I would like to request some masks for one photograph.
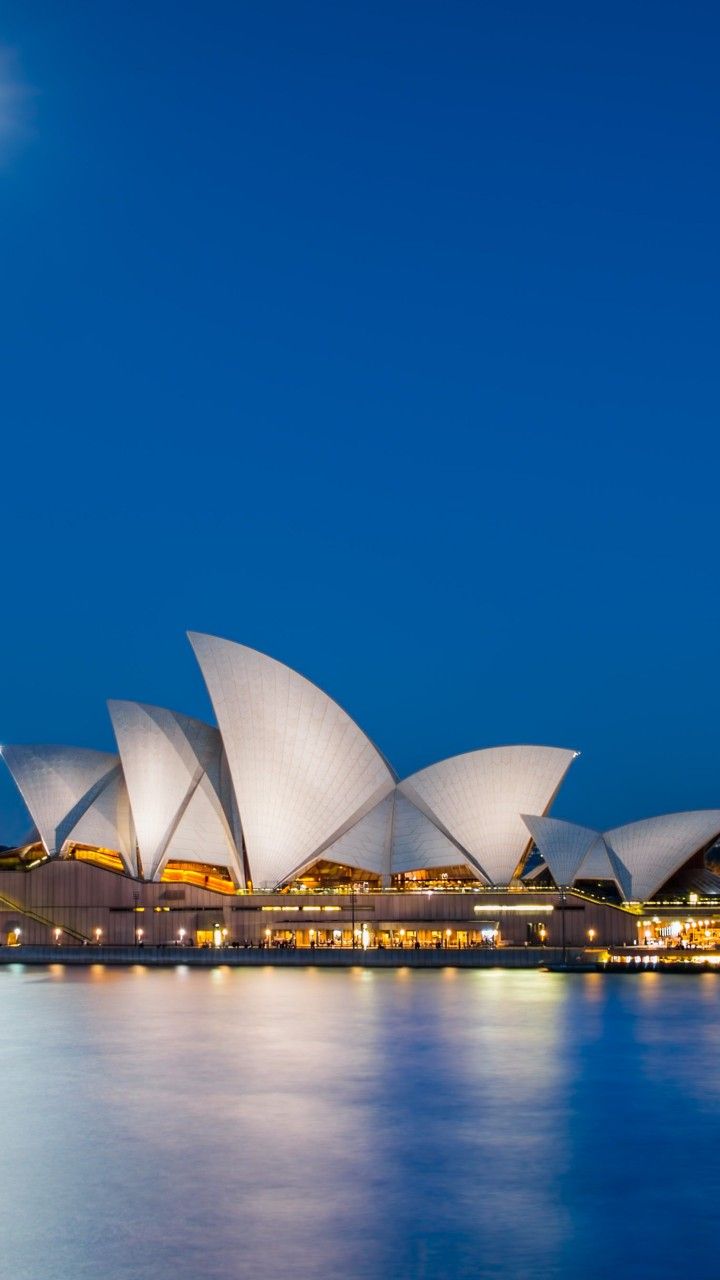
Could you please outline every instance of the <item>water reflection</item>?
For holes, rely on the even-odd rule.
[[[0,975],[5,1105],[0,1113],[0,1227],[7,1270],[16,1280],[150,1280],[227,1280],[254,1273],[358,1280],[475,1277],[603,1280],[609,1275],[685,1274],[685,1240],[691,1236],[696,1267],[713,1275],[712,1203],[720,1180],[714,1156],[719,1131],[720,1087],[715,1069],[720,1032],[718,976],[685,979],[649,973],[629,978],[494,971],[396,972],[292,970],[120,970],[97,965],[85,971],[54,965],[44,972],[16,966]]]

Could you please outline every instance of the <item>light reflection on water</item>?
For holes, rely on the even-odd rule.
[[[720,1173],[715,1153],[720,1131],[720,976],[685,979],[657,974],[618,977],[492,971],[392,972],[264,969],[74,970],[57,964],[44,971],[15,966],[0,973],[4,1105],[0,1110],[0,1237],[6,1272],[16,1280],[228,1280],[248,1276],[430,1280],[460,1277],[555,1280],[687,1273],[688,1247],[697,1273],[716,1274],[714,1216]]]

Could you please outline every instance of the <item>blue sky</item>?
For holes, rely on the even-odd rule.
[[[557,815],[606,826],[661,811],[720,804],[718,522],[718,12],[711,4],[348,3],[33,3],[8,2],[0,19],[0,317],[3,520],[0,741],[53,741],[112,748],[105,698],[128,696],[207,716],[209,705],[184,632],[205,629],[259,647],[310,675],[358,718],[402,774],[471,747],[535,741],[583,750],[555,807]],[[20,838],[26,820],[10,780],[0,776],[0,842]]]

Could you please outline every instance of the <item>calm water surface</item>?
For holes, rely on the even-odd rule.
[[[237,1277],[400,1278],[487,1277],[542,1280],[690,1274],[720,1276],[717,1212],[720,1188],[720,977],[560,975],[495,971],[435,973],[291,970],[24,970],[0,970],[3,1105],[0,1111],[0,1244],[3,1274],[18,1280],[227,1280]]]

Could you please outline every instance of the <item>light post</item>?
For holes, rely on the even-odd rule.
[[[178,931],[179,943],[181,946],[184,945],[184,940],[186,933],[186,929],[182,927]]]
[[[94,931],[96,940],[96,944],[99,946],[103,930],[98,926]]]
[[[60,940],[62,932],[61,928],[55,927],[54,933],[55,941],[56,945],[60,945]]]
[[[20,945],[21,928],[16,926],[13,931],[15,936],[15,944],[16,946]]]
[[[141,946],[144,931],[142,927],[137,927],[135,932],[136,936],[136,944]]]

